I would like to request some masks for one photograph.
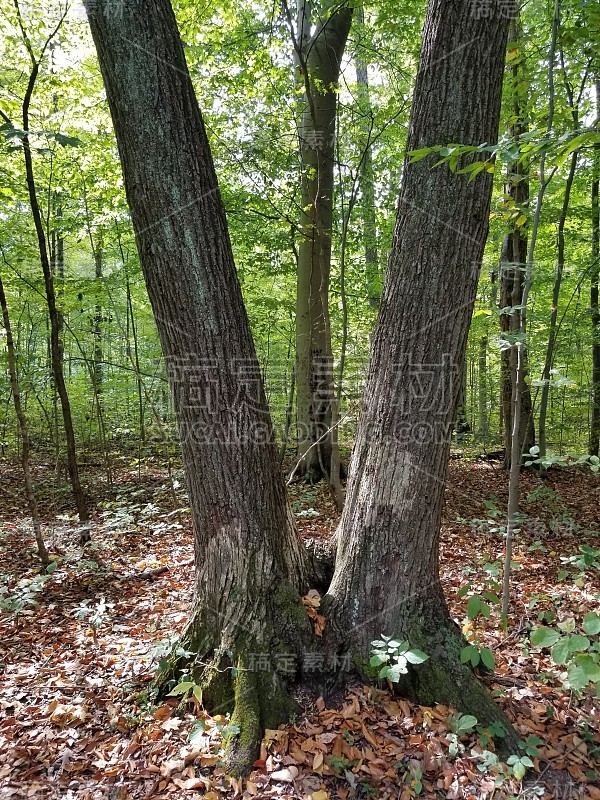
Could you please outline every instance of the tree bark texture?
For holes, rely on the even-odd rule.
[[[460,377],[487,231],[493,177],[485,171],[472,182],[443,165],[434,169],[435,155],[413,163],[405,160],[394,237],[351,465],[347,499],[338,534],[338,549],[335,570],[325,607],[334,628],[360,664],[368,659],[371,641],[382,633],[406,640],[430,654],[428,661],[414,669],[409,687],[422,703],[445,702],[474,714],[484,725],[497,720],[506,728],[508,747],[516,747],[516,737],[502,713],[458,657],[464,641],[448,614],[439,575],[439,536],[452,426],[458,395]],[[471,145],[497,141],[508,18],[497,10],[490,18],[478,18],[468,0],[431,0],[428,7],[408,135],[408,151],[452,143]]]
[[[195,532],[196,581],[192,612],[181,643],[196,654],[191,673],[203,686],[206,706],[231,711],[242,729],[230,746],[230,766],[252,763],[261,728],[279,724],[290,707],[282,686],[287,676],[273,668],[269,656],[278,649],[294,654],[300,646],[301,630],[309,626],[297,593],[306,583],[306,556],[296,531],[278,465],[276,446],[254,346],[233,259],[226,220],[203,121],[189,75],[174,13],[168,0],[124,0],[117,13],[111,0],[85,2],[116,134],[139,255],[166,362],[180,430],[183,458]],[[256,653],[269,655],[260,674],[250,664]],[[171,674],[178,680],[180,663],[175,659]]]

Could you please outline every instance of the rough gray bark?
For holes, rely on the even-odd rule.
[[[487,232],[492,180],[485,172],[472,182],[444,167],[433,168],[435,155],[412,164],[405,160],[395,232],[354,449],[346,503],[338,534],[337,560],[325,607],[333,628],[360,664],[368,658],[371,641],[381,633],[407,639],[430,655],[430,659],[415,669],[409,687],[421,702],[446,702],[473,714],[485,725],[497,720],[506,730],[508,748],[516,748],[516,736],[502,713],[458,656],[463,645],[459,630],[450,619],[439,577],[439,535],[452,424],[458,393],[458,372],[463,361]],[[456,142],[473,145],[497,140],[508,18],[497,11],[488,18],[476,18],[469,0],[429,0],[408,136],[408,151]]]
[[[111,0],[85,0],[113,120],[140,259],[166,362],[180,430],[181,444],[195,532],[196,580],[192,611],[181,641],[196,654],[190,670],[203,687],[206,706],[233,711],[232,721],[242,728],[229,747],[232,768],[252,763],[262,728],[279,724],[290,707],[283,687],[287,674],[276,669],[270,656],[277,650],[297,655],[308,623],[297,592],[306,585],[307,558],[297,535],[279,469],[275,442],[256,355],[233,259],[226,221],[203,121],[190,79],[175,18],[169,0],[123,0],[117,13]],[[254,655],[267,653],[260,673],[252,662]],[[183,663],[174,658],[170,675],[177,680]]]
[[[339,78],[342,58],[351,23],[352,9],[342,4],[335,8],[333,3],[317,9],[307,0],[299,0],[297,19],[293,38],[298,85],[304,88],[303,106],[297,123],[301,157],[301,235],[298,252],[297,300],[296,315],[296,371],[297,419],[299,436],[298,455],[303,458],[300,470],[312,480],[329,475],[333,440],[330,435],[323,437],[318,446],[312,446],[332,426],[332,407],[335,402],[329,309],[329,287],[331,260],[331,240],[335,153],[335,132]]]

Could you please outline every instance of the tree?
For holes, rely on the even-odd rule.
[[[61,316],[57,305],[54,281],[35,178],[33,155],[30,137],[30,112],[31,102],[42,62],[47,51],[64,20],[68,7],[64,11],[55,27],[46,38],[38,56],[34,51],[32,43],[24,25],[18,1],[14,0],[17,20],[25,47],[30,58],[31,68],[21,109],[22,125],[22,144],[28,194],[37,240],[40,260],[42,268],[50,325],[50,352],[53,376],[62,411],[67,451],[67,462],[70,481],[80,521],[84,523],[88,521],[89,517],[85,496],[80,481],[73,422],[69,397],[65,381],[62,361],[61,332]],[[4,112],[0,113],[6,124],[14,129],[10,119]]]
[[[198,681],[203,676],[204,701],[211,707],[235,705],[234,722],[242,728],[232,747],[231,765],[251,763],[261,729],[278,724],[290,707],[274,667],[259,675],[251,663],[256,654],[272,653],[278,648],[298,655],[298,617],[309,628],[297,591],[307,586],[307,558],[296,532],[279,468],[272,428],[256,355],[233,259],[226,220],[203,122],[189,75],[175,17],[168,0],[127,0],[117,14],[111,1],[91,2],[86,4],[113,120],[140,259],[166,362],[180,429],[181,446],[194,525],[197,568],[195,595],[187,629],[182,638],[187,648],[197,654],[193,666]]]
[[[591,193],[591,209],[592,225],[591,248],[591,262],[590,309],[592,336],[592,415],[590,429],[589,451],[591,455],[598,455],[600,443],[600,311],[599,307],[600,247],[600,211],[599,196],[600,174],[600,144],[596,144],[594,148]],[[600,116],[600,79],[596,77],[595,81],[596,111]]]
[[[285,683],[300,678],[307,648],[318,648],[299,594],[325,576],[299,542],[287,503],[265,397],[234,262],[224,212],[204,125],[188,72],[174,14],[168,0],[124,0],[117,14],[110,0],[87,0],[86,4],[114,125],[139,253],[173,389],[194,527],[197,562],[195,592],[189,621],[163,680],[186,673],[201,690],[205,706],[233,710],[232,723],[240,728],[229,744],[230,766],[240,768],[254,761],[263,728],[279,724],[292,707]],[[419,337],[416,352],[422,365],[445,354],[462,357],[487,225],[490,190],[489,178],[468,184],[465,178],[430,168],[406,166],[392,262],[367,394],[369,405],[358,435],[350,509],[342,522],[339,560],[328,603],[332,620],[326,653],[350,651],[358,661],[368,654],[370,639],[382,629],[394,629],[428,645],[432,667],[425,670],[419,697],[450,702],[478,713],[481,723],[500,722],[514,745],[511,727],[459,657],[460,638],[451,626],[439,583],[437,550],[444,479],[456,389],[439,410],[446,434],[440,448],[422,445],[367,441],[372,417],[392,420],[401,408],[390,395],[398,375],[389,371],[423,322],[432,328]],[[435,141],[492,141],[497,131],[505,26],[502,20],[471,20],[464,0],[450,11],[441,0],[432,0],[426,27],[410,139],[412,148]],[[406,466],[426,472],[420,503],[414,503],[414,487],[393,480],[406,474]],[[452,92],[448,125],[441,120],[440,91]],[[392,585],[399,593],[383,616],[379,605]],[[378,484],[363,466],[370,453],[374,467],[380,453]],[[452,325],[436,311],[447,301],[452,312]],[[422,410],[410,409],[410,424],[421,425]],[[363,505],[375,524],[365,526],[366,515],[354,513]],[[433,218],[420,212],[430,200]],[[447,238],[440,252],[440,224]],[[386,491],[399,493],[386,505]],[[410,578],[403,568],[411,561]]]
[[[21,461],[25,486],[25,492],[32,520],[32,525],[39,557],[43,565],[50,564],[50,559],[43,538],[37,500],[33,486],[30,461],[30,440],[28,422],[21,403],[21,395],[17,367],[17,357],[14,344],[7,300],[1,275],[0,276],[0,309],[5,333],[10,381],[15,412],[18,419],[22,446]]]
[[[298,5],[298,16],[294,31],[289,10],[288,14],[299,84],[304,90],[303,106],[298,121],[298,134],[301,158],[301,217],[298,268],[296,316],[296,374],[297,416],[299,431],[298,455],[302,458],[301,470],[312,482],[322,476],[328,477],[331,469],[332,437],[326,433],[332,426],[332,406],[335,402],[329,306],[329,291],[334,181],[336,118],[341,63],[352,18],[352,8],[345,4],[327,3],[318,8],[308,0],[302,0]]]
[[[452,424],[458,397],[460,376],[488,226],[492,176],[484,170],[474,180],[445,166],[432,168],[436,155],[411,161],[410,152],[405,161],[394,237],[351,465],[346,503],[340,524],[335,570],[325,607],[336,632],[358,659],[367,659],[371,640],[379,632],[407,640],[431,656],[411,674],[412,691],[421,702],[445,701],[476,715],[485,724],[497,719],[506,725],[502,714],[459,658],[463,643],[460,632],[450,618],[439,578],[439,535]],[[473,14],[474,5],[466,0],[431,0],[428,8],[409,130],[408,148],[419,159],[429,148],[452,143],[476,145],[497,140],[508,17],[495,6],[491,17]]]
[[[522,303],[524,275],[528,249],[527,224],[527,209],[529,201],[529,181],[528,168],[520,159],[509,164],[506,180],[505,193],[511,205],[511,228],[504,236],[501,250],[499,270],[500,296],[500,310],[508,309],[500,315],[500,331],[510,336],[516,313],[514,309]],[[512,47],[509,63],[510,120],[507,133],[516,140],[527,132],[527,82],[523,80],[523,69],[522,32],[519,18],[511,21],[509,35]],[[514,371],[511,366],[512,348],[508,347],[501,352],[501,395],[504,447],[504,465],[509,469],[511,464],[513,417]],[[521,417],[519,427],[519,451],[522,455],[535,445],[535,434],[531,393],[527,378],[527,352],[523,351],[522,389],[519,401]]]

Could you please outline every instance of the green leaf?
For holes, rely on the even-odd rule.
[[[478,722],[477,717],[470,715],[461,715],[459,718],[458,723],[456,727],[456,733],[461,734],[467,733],[475,729]]]
[[[551,654],[553,662],[558,665],[565,664],[568,659],[570,654],[569,641],[569,637],[562,637],[552,648]]]
[[[480,612],[481,604],[480,597],[474,595],[469,598],[467,605],[467,615],[469,619],[475,619]]]
[[[369,663],[372,667],[377,667],[388,662],[388,658],[386,654],[376,653],[371,656]]]
[[[471,661],[473,651],[476,651],[476,648],[471,645],[468,645],[462,649],[460,655],[460,659],[463,664],[465,664]]]
[[[600,682],[600,667],[591,655],[584,655],[579,658],[576,663],[572,663],[568,668],[567,679],[572,689],[578,691],[584,688],[590,683],[596,683]]]
[[[495,659],[493,654],[491,650],[487,648],[482,648],[480,652],[481,660],[482,662],[488,669],[493,670],[495,666]]]
[[[556,643],[560,637],[560,633],[554,629],[544,626],[540,626],[531,634],[531,642],[534,646],[543,648],[545,647],[549,647]]]
[[[193,681],[184,681],[175,686],[174,689],[166,696],[175,696],[187,694],[195,685]]]
[[[595,635],[600,633],[600,615],[593,612],[590,612],[584,616],[583,621],[582,627],[585,633],[591,635]]]
[[[589,638],[581,634],[576,634],[569,637],[569,650],[571,654],[588,650],[590,646],[590,642]]]
[[[192,692],[194,696],[198,701],[201,705],[203,701],[203,692],[202,687],[198,685],[194,685]]]
[[[413,650],[409,650],[404,654],[407,661],[412,664],[420,664],[424,662],[429,659],[428,655],[420,650],[416,649],[411,649]]]

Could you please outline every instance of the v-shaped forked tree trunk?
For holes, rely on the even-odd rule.
[[[338,533],[338,553],[326,609],[336,631],[358,659],[368,659],[371,641],[383,633],[405,640],[429,654],[429,660],[415,668],[409,687],[421,702],[443,701],[475,715],[482,724],[497,722],[506,729],[509,747],[517,741],[505,718],[459,657],[464,642],[447,609],[439,574],[439,538],[452,425],[466,345],[488,226],[492,176],[484,171],[472,181],[444,166],[433,168],[437,154],[414,163],[405,161],[394,237],[353,454],[346,503]],[[495,4],[490,15],[477,16],[470,0],[429,0],[408,136],[408,151],[455,143],[475,145],[497,141],[505,48],[509,21],[505,4]]]
[[[310,563],[295,531],[278,465],[269,414],[237,276],[210,151],[169,0],[123,0],[116,16],[112,0],[85,0],[115,128],[140,257],[174,393],[195,532],[196,584],[190,619],[180,644],[192,654],[172,656],[170,675],[178,679],[184,667],[203,688],[203,699],[208,708],[233,709],[232,721],[242,728],[230,743],[230,765],[239,768],[253,763],[262,728],[276,726],[290,709],[285,680],[301,677],[306,648],[319,653],[298,594],[310,582]],[[397,357],[412,348],[421,364],[438,363],[445,351],[460,362],[475,293],[476,269],[486,232],[489,191],[488,179],[470,184],[424,165],[406,174],[396,240],[370,380],[374,416],[364,415],[357,445],[351,505],[343,520],[338,567],[331,594],[332,628],[325,645],[329,656],[349,649],[358,657],[366,655],[373,633],[394,628],[428,647],[434,669],[425,671],[420,695],[482,710],[481,722],[505,719],[457,657],[458,637],[451,627],[438,582],[437,546],[448,445],[400,447],[379,439],[377,451],[370,449],[368,431],[371,421],[402,422],[394,394]],[[493,139],[497,123],[503,40],[502,25],[479,22],[474,39],[465,36],[470,20],[447,14],[440,0],[433,0],[410,137],[414,147],[433,141]],[[423,184],[430,191],[434,217],[412,217]],[[452,107],[449,127],[439,122],[441,81],[445,81]],[[438,410],[449,433],[456,393]],[[462,72],[466,48],[478,69]],[[453,53],[452,35],[462,42],[460,61]],[[425,325],[425,336],[410,338],[414,325]],[[418,426],[422,416],[413,408],[408,419]],[[435,123],[429,139],[422,139],[430,123]],[[408,262],[398,250],[406,242]],[[451,3],[464,11],[467,2]]]

